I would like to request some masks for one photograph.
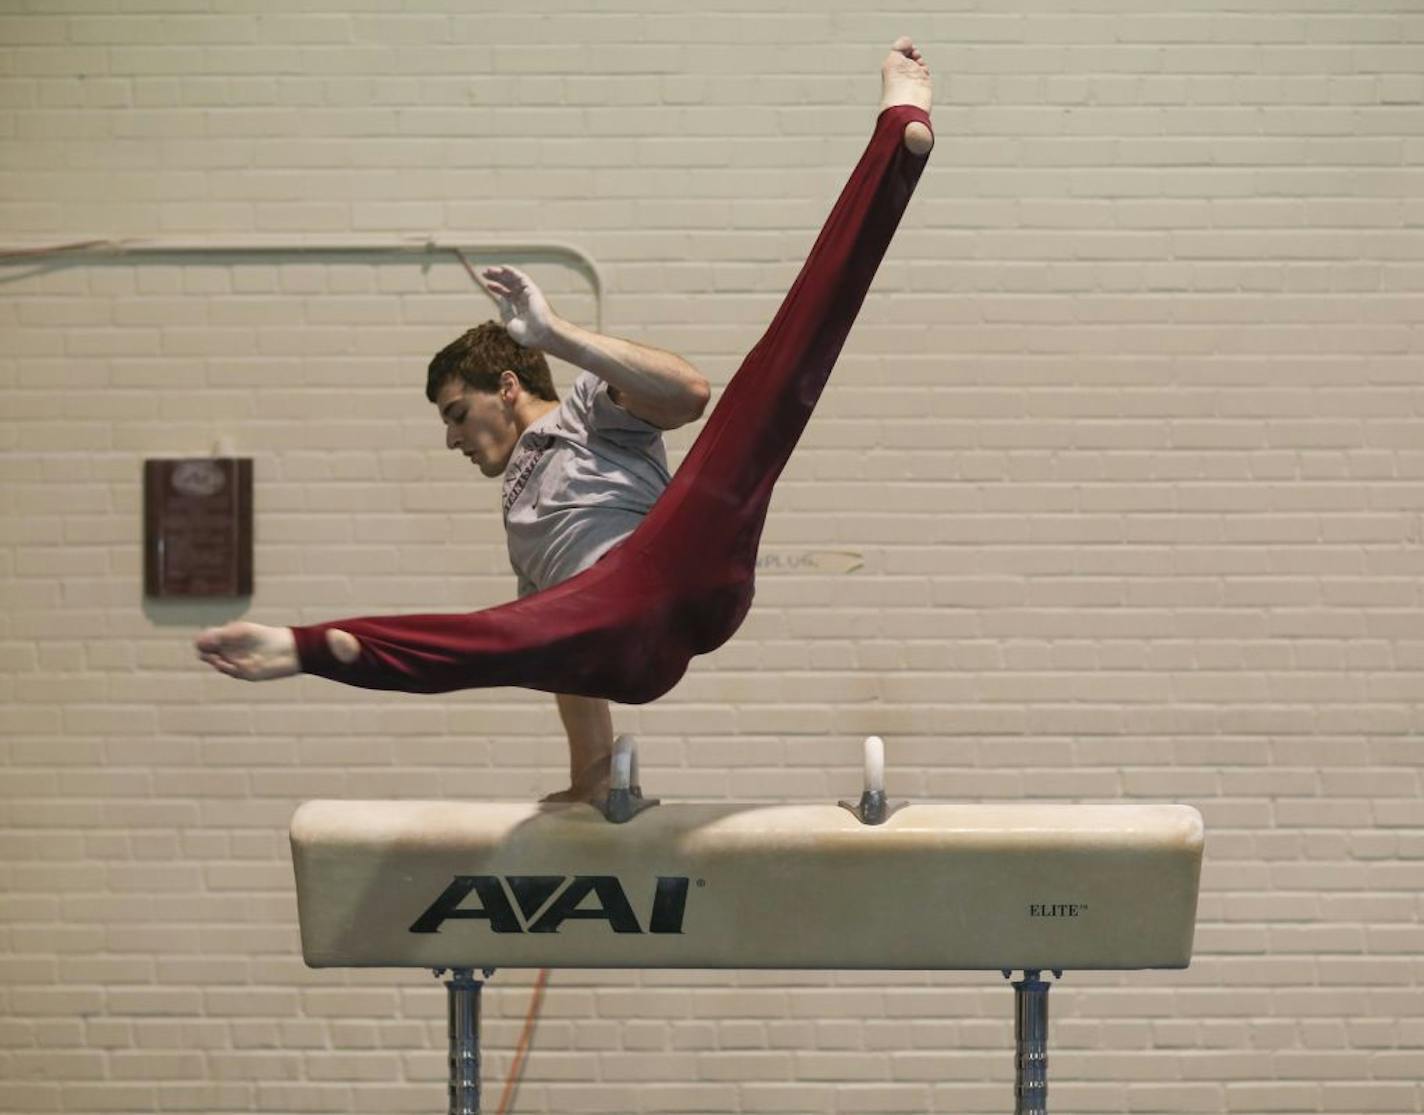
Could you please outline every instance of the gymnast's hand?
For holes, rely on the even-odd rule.
[[[541,348],[553,334],[556,318],[542,292],[528,275],[514,268],[501,265],[484,269],[480,273],[485,289],[495,301],[505,327],[511,338],[524,347]]]
[[[195,641],[198,657],[222,674],[243,680],[256,681],[291,676],[301,672],[293,634],[289,628],[272,627],[236,620],[221,627],[210,628],[202,632]]]
[[[208,628],[197,637],[194,644],[200,659],[227,676],[250,681],[261,681],[292,676],[303,672],[292,628],[267,626],[244,621],[234,621],[219,627]],[[360,642],[348,632],[335,628],[328,628],[325,633],[327,647],[340,663],[353,663],[360,654]]]

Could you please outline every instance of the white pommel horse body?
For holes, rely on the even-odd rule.
[[[1203,823],[1197,810],[1182,805],[906,804],[863,821],[869,790],[859,809],[829,804],[669,803],[637,811],[626,823],[612,823],[593,806],[447,802],[313,801],[300,806],[291,823],[302,945],[308,966],[451,968],[451,1113],[478,1112],[478,968],[514,967],[973,970],[1025,971],[1015,985],[1019,1113],[1046,1112],[1047,970],[1186,968],[1191,958],[1203,841]]]

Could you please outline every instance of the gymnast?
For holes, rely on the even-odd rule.
[[[608,702],[647,703],[668,692],[685,673],[691,657],[717,649],[736,631],[751,606],[757,547],[773,488],[815,406],[932,148],[930,71],[909,37],[901,37],[882,64],[882,98],[872,137],[772,323],[734,375],[675,476],[668,478],[661,433],[700,417],[708,396],[707,382],[688,362],[670,353],[585,331],[557,318],[532,280],[512,267],[485,268],[481,282],[499,307],[502,324],[486,322],[446,347],[430,364],[426,396],[439,408],[448,447],[468,456],[486,477],[501,477],[507,538],[520,596],[511,603],[473,613],[354,618],[307,626],[271,627],[240,621],[205,630],[195,642],[200,658],[227,676],[256,681],[307,673],[361,687],[424,693],[516,685],[555,694],[570,746],[571,787],[552,799],[597,801],[606,794],[612,731]],[[559,404],[549,378],[545,350],[582,368],[568,399]]]

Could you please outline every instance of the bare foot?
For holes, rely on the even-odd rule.
[[[251,681],[266,680],[291,676],[301,672],[293,632],[287,627],[272,627],[245,622],[234,622],[203,631],[195,641],[198,657],[222,673],[232,677]]]
[[[881,110],[897,105],[911,105],[930,112],[932,101],[932,88],[929,69],[909,36],[901,36],[894,44],[882,67],[882,93]],[[904,140],[908,149],[918,157],[927,154],[933,145],[933,133],[922,123],[915,121],[906,126]]]

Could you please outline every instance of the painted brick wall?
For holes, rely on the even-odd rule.
[[[859,736],[888,737],[894,794],[958,800],[1178,800],[1201,809],[1210,831],[1195,962],[1186,973],[1071,974],[1053,996],[1052,1107],[1083,1112],[1424,1112],[1424,384],[1424,7],[1340,0],[902,4],[886,14],[841,1],[778,13],[759,3],[479,3],[11,0],[0,6],[0,232],[9,247],[108,238],[295,244],[313,238],[572,241],[599,263],[608,331],[681,351],[721,385],[767,321],[869,132],[885,43],[914,33],[937,74],[937,149],[824,402],[777,491],[757,606],[741,633],[654,707],[620,711],[618,727],[641,734],[646,784],[665,797],[823,800],[856,793]],[[241,613],[266,623],[386,610],[468,610],[512,595],[493,490],[446,451],[421,387],[429,354],[489,311],[452,259],[217,254],[0,268],[0,594],[0,1111],[433,1112],[445,1104],[445,1001],[429,973],[306,971],[298,953],[285,826],[297,802],[315,796],[528,798],[561,785],[563,742],[548,698],[506,690],[417,699],[346,690],[312,679],[245,687],[202,670],[188,647],[198,627]],[[517,1105],[533,1112],[993,1112],[1011,1103],[1012,995],[994,974],[557,972]],[[248,608],[144,601],[141,589],[141,459],[204,453],[221,437],[256,461],[258,589]],[[528,1000],[529,974],[505,973],[486,994],[487,1081],[495,1097]],[[590,324],[597,309],[586,276],[557,257],[518,255],[568,317]]]

